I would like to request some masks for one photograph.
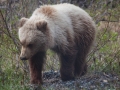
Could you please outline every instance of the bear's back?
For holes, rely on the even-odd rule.
[[[43,19],[43,20],[47,21],[50,32],[52,37],[55,38],[56,38],[56,43],[61,43],[66,42],[65,45],[68,41],[66,36],[69,36],[73,42],[74,39],[76,35],[77,36],[81,35],[82,32],[94,32],[95,28],[95,25],[92,19],[87,12],[86,12],[82,9],[74,5],[65,3],[65,4],[50,5],[46,5],[42,6],[39,8],[35,10],[30,19],[37,20]]]
[[[68,19],[68,23],[72,25],[73,31],[78,32],[76,33],[81,33],[81,31],[87,31],[88,29],[86,28],[90,28],[94,30],[95,30],[95,24],[90,15],[85,11],[79,7],[71,4],[64,3],[64,4],[53,5],[52,7],[53,7],[58,11],[59,15],[58,15],[61,19],[66,21],[66,23]],[[64,24],[65,26],[65,23]]]
[[[58,11],[64,14],[68,15],[72,14],[76,14],[77,15],[78,14],[82,16],[83,16],[87,17],[85,16],[89,17],[89,16],[84,10],[77,6],[71,4],[65,3],[63,4],[54,5],[51,7],[53,7]]]
[[[87,14],[89,13],[87,13],[82,9],[77,6],[70,4],[64,3],[64,4],[50,5],[44,5],[39,8],[38,8],[34,11],[33,15],[41,15],[42,18],[47,17],[48,18],[55,18],[55,17],[59,18],[57,17],[61,18],[59,17],[63,18],[65,17],[63,16],[68,17],[71,15],[75,16],[73,17],[78,17],[79,16],[88,18],[89,16],[89,18],[91,17]],[[43,17],[42,16],[43,14]]]

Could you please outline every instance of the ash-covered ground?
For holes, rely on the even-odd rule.
[[[42,86],[43,88],[43,90],[103,90],[101,89],[106,90],[120,90],[120,77],[118,75],[114,74],[101,72],[97,72],[92,74],[86,74],[86,75],[79,78],[74,79],[76,80],[63,82],[62,81],[60,78],[60,73],[58,72],[52,71],[48,71],[50,72],[44,72],[43,75],[43,80],[44,82]]]

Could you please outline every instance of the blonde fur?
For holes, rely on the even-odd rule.
[[[70,4],[59,4],[55,5],[45,5],[40,7],[35,10],[30,18],[25,20],[24,24],[21,22],[22,27],[19,28],[19,37],[20,41],[22,44],[21,57],[23,56],[27,58],[21,58],[24,59],[29,59],[31,74],[31,83],[39,84],[42,83],[41,76],[41,72],[44,59],[46,50],[51,49],[58,53],[59,57],[60,57],[61,65],[60,71],[62,80],[64,81],[74,79],[75,76],[79,76],[84,75],[87,71],[86,57],[89,52],[94,41],[96,32],[95,29],[95,24],[90,16],[82,9],[74,5]],[[35,44],[34,46],[32,45]]]

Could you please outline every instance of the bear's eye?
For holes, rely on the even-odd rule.
[[[34,44],[28,44],[27,47],[31,48],[33,45]]]

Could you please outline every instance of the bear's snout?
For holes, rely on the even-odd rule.
[[[28,48],[22,46],[20,57],[21,60],[28,60],[30,57],[31,56],[30,51]]]
[[[21,60],[27,60],[27,58],[25,57],[20,57]]]

